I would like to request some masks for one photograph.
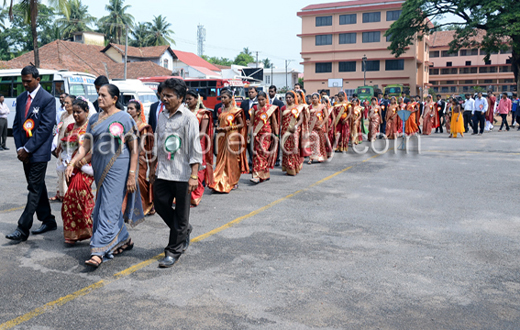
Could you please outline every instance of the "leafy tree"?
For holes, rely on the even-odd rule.
[[[517,85],[517,90],[520,90],[520,0],[490,0],[486,1],[476,0],[406,0],[402,8],[402,12],[398,20],[393,23],[384,36],[392,35],[392,41],[389,48],[397,57],[403,54],[407,46],[411,46],[416,38],[420,39],[434,30],[428,22],[447,14],[456,15],[462,22],[440,24],[437,28],[441,28],[445,26],[456,26],[454,40],[450,42],[450,51],[455,52],[461,48],[480,47],[488,53],[484,59],[488,61],[491,53],[512,48],[511,62]],[[479,45],[475,40],[479,31],[485,31],[485,35]]]
[[[93,30],[88,26],[96,22],[95,18],[89,14],[88,10],[88,6],[82,4],[81,0],[68,0],[70,11],[70,16],[61,15],[64,16],[56,21],[60,24],[61,34],[64,38],[71,38],[75,32],[90,31]]]
[[[166,21],[166,17],[160,16],[155,16],[150,26],[150,32],[148,46],[161,46],[165,45],[174,44],[175,46],[175,41],[169,36],[174,33],[170,28],[171,24]]]
[[[273,65],[271,61],[267,58],[263,60],[262,61],[263,65],[264,63],[264,68],[266,69],[270,69]]]
[[[233,61],[227,58],[221,57],[210,57],[206,55],[203,55],[202,58],[211,63],[216,65],[231,66],[233,63]]]
[[[237,65],[246,66],[250,63],[251,63],[255,62],[254,58],[249,54],[248,55],[245,51],[248,51],[246,47],[243,52],[237,55],[233,63],[233,64]]]
[[[128,5],[124,5],[124,0],[109,0],[109,4],[105,8],[109,13],[108,15],[103,17],[99,19],[98,23],[100,30],[104,32],[106,36],[111,42],[115,42],[117,44],[123,44],[123,34],[125,31],[125,27],[132,28],[134,24],[134,17],[126,11],[132,6]]]
[[[144,47],[148,46],[147,40],[148,40],[151,32],[150,31],[150,23],[146,22],[144,23],[138,23],[131,32],[132,37],[130,41],[129,42],[130,45],[136,47]]]
[[[38,23],[39,7],[45,5],[41,4],[42,0],[19,0],[19,11],[25,25],[29,25],[32,39],[32,47],[34,51],[34,63],[36,67],[40,66],[38,38],[38,30],[37,32]],[[49,5],[52,7],[57,7],[67,18],[70,13],[67,0],[48,0]],[[14,21],[13,9],[15,5],[14,0],[10,0],[9,11],[9,17],[11,21]],[[4,0],[4,7],[8,1]],[[46,26],[40,23],[40,26]]]
[[[298,80],[299,85],[303,88],[304,88],[304,78],[299,77]]]

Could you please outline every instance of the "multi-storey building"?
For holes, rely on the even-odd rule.
[[[429,74],[431,86],[436,93],[446,94],[461,93],[470,93],[474,91],[474,87],[478,86],[487,90],[492,90],[496,92],[511,92],[516,91],[516,87],[510,59],[511,50],[491,54],[489,61],[485,62],[484,58],[486,54],[482,49],[475,48],[469,49],[462,49],[457,52],[449,53],[449,44],[453,39],[454,31],[440,31],[430,35],[430,46],[429,50],[430,66]],[[480,42],[484,34],[483,32],[476,36],[475,41]]]
[[[364,74],[363,57],[366,56],[366,85],[374,86],[381,89],[387,85],[394,84],[402,84],[409,87],[411,94],[419,94],[428,89],[428,79],[429,71],[427,38],[417,41],[399,58],[395,58],[387,48],[390,44],[390,37],[383,37],[391,24],[400,17],[403,0],[386,1],[382,0],[356,0],[350,1],[312,5],[303,8],[297,15],[302,18],[302,32],[299,36],[302,40],[302,50],[301,54],[303,59],[305,87],[307,91],[328,90],[332,93],[336,93],[341,89],[352,90],[364,84]],[[328,88],[328,79],[342,79],[343,85],[333,88]]]

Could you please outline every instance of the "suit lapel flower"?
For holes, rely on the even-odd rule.
[[[39,107],[33,107],[33,113],[32,111],[33,116],[37,119],[38,118],[38,114],[40,109]]]

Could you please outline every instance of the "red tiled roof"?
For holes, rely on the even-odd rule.
[[[455,33],[457,31],[451,30],[449,31],[439,31],[435,32],[431,35],[429,39],[430,41],[430,47],[434,48],[437,47],[448,47],[450,42],[454,39]],[[485,34],[485,31],[481,30],[479,30],[477,34],[472,40],[473,40],[478,43],[481,43]]]
[[[316,10],[331,9],[341,7],[365,6],[368,5],[380,5],[395,4],[397,1],[377,0],[356,0],[352,1],[334,2],[329,3],[310,5],[305,7],[300,11],[311,11]],[[406,2],[403,0],[399,2]]]
[[[168,49],[171,52],[170,46],[166,45],[165,46],[143,47],[136,47],[128,46],[128,57],[151,58],[160,58]],[[123,55],[124,55],[125,51],[125,46],[111,43],[101,51],[104,52],[112,47]]]
[[[44,46],[39,49],[40,57],[40,68],[45,69],[61,70],[65,69],[71,71],[85,72],[97,75],[106,75],[111,79],[119,79],[124,78],[124,64],[115,62],[101,51],[106,47],[78,43],[60,40],[56,40]],[[134,79],[144,76],[167,75],[171,75],[171,71],[160,66],[150,61],[128,63],[127,68],[127,78]],[[9,61],[0,63],[0,67],[5,68],[21,68],[34,62],[34,52],[32,51],[21,56]]]
[[[196,67],[204,67],[212,71],[220,72],[221,70],[219,68],[193,53],[180,51],[178,50],[173,50],[174,53],[178,60],[189,66]]]

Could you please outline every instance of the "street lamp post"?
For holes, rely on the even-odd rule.
[[[363,63],[364,79],[364,86],[366,86],[366,64],[367,58],[365,53],[362,59]]]

